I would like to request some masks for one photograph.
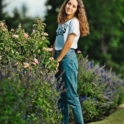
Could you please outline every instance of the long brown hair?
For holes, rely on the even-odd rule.
[[[83,0],[77,0],[78,4],[76,14],[75,12],[75,17],[79,20],[80,28],[80,32],[82,36],[85,36],[89,34],[89,24],[88,23],[86,14],[83,2],[81,1]],[[69,1],[70,0],[65,0],[60,9],[58,16],[57,22],[60,24],[62,24],[66,22],[67,20],[67,15],[65,11],[65,7],[66,5]]]

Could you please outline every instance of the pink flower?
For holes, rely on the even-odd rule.
[[[34,63],[39,64],[38,59],[34,58]]]
[[[24,36],[26,39],[30,36],[29,35],[25,33]]]
[[[3,21],[2,23],[1,21],[0,26],[3,27],[4,25]]]
[[[28,68],[30,64],[26,62],[23,63],[24,68]]]
[[[81,54],[82,53],[79,49],[77,52],[77,54]]]

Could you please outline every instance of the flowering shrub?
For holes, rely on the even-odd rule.
[[[93,61],[88,61],[88,59],[83,57],[81,53],[79,56],[78,54],[79,69],[78,82],[79,80],[78,92],[80,96],[80,99],[82,106],[85,122],[86,122],[98,119],[104,115],[109,114],[112,110],[117,108],[124,100],[124,80],[123,80],[118,76],[114,73],[108,70],[104,69],[104,66],[102,66],[102,67],[98,64],[95,65]]]
[[[56,89],[54,77],[57,65],[57,61],[52,58],[48,48],[47,47],[49,43],[47,38],[48,34],[44,32],[45,24],[40,20],[36,20],[36,24],[33,25],[34,29],[31,34],[26,33],[19,23],[17,30],[12,29],[9,32],[5,23],[1,21],[0,24],[0,97],[0,123],[9,124],[38,124],[42,123],[49,124],[58,124],[61,119],[61,115],[57,108],[58,92],[56,92]]]
[[[40,20],[36,20],[36,24],[33,25],[34,28],[31,34],[30,35],[24,31],[24,30],[21,26],[21,24],[20,23],[17,29],[18,30],[11,29],[11,31],[8,31],[6,24],[4,22],[0,22],[0,56],[1,60],[0,62],[4,64],[8,63],[10,61],[16,61],[14,62],[20,61],[24,62],[25,61],[29,61],[33,58],[36,58],[41,61],[44,61],[44,58],[47,56],[48,52],[46,50],[49,43],[48,38],[46,37],[48,34],[44,32],[44,30],[45,24]],[[38,58],[42,56],[42,58]]]
[[[12,29],[9,32],[6,24],[2,21],[0,21],[0,97],[0,123],[7,124],[41,124],[59,124],[61,119],[61,115],[57,108],[57,102],[59,94],[56,90],[54,76],[56,72],[57,66],[57,62],[51,56],[50,49],[47,47],[49,43],[48,38],[47,39],[48,34],[44,32],[45,25],[42,21],[38,19],[34,25],[34,29],[31,34],[26,33],[20,23],[16,30]],[[122,103],[124,99],[124,81],[114,74],[113,72],[105,70],[104,67],[100,67],[97,63],[96,65],[91,61],[90,63],[87,58],[83,58],[81,51],[77,51],[78,55],[79,69],[78,81],[79,81],[78,91],[83,111],[85,123],[99,118],[104,115],[109,111],[115,109],[118,105]]]

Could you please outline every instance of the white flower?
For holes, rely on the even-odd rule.
[[[45,26],[46,26],[46,23],[41,23]]]
[[[12,37],[14,38],[18,38],[19,36],[14,34]]]
[[[36,24],[33,24],[33,26],[36,26]]]
[[[53,51],[53,48],[48,48],[48,51]]]
[[[42,37],[42,40],[45,40],[45,37]]]
[[[44,49],[42,50],[47,51],[47,48],[45,47],[42,48]]]
[[[44,50],[48,52],[52,51],[54,49],[50,48],[43,47],[43,51]]]
[[[11,32],[14,32],[16,30],[12,29],[11,28]]]
[[[52,57],[50,57],[49,60],[54,60],[54,58]]]
[[[7,29],[3,27],[2,31],[6,31]]]
[[[40,34],[43,36],[48,36],[48,33],[44,32]]]
[[[35,33],[37,31],[35,30],[34,29],[32,33]]]
[[[23,27],[21,25],[21,22],[18,26],[18,28],[19,28]]]

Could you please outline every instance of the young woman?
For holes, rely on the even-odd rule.
[[[79,98],[77,92],[77,83],[78,65],[77,58],[75,53],[75,49],[77,49],[77,45],[79,37],[82,36],[87,36],[85,35],[89,34],[89,28],[85,11],[83,2],[81,1],[83,0],[65,0],[60,9],[58,16],[58,27],[56,31],[56,37],[55,42],[53,46],[53,54],[54,58],[58,61],[59,65],[58,71],[56,75],[57,80],[59,78],[59,74],[63,73],[62,76],[62,82],[64,82],[64,87],[66,90],[66,91],[61,93],[61,100],[59,100],[59,102],[60,108],[63,114],[63,117],[62,124],[68,124],[69,122],[69,113],[68,108],[69,106],[72,108],[74,116],[75,122],[77,124],[84,124],[82,112],[80,103]]]

